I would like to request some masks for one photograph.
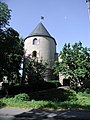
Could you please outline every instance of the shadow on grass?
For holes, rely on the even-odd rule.
[[[43,108],[59,109],[81,109],[85,110],[83,109],[88,110],[90,110],[90,105],[81,105],[78,103],[78,99],[75,93],[69,90],[65,90],[65,89],[60,88],[58,89],[54,89],[42,91],[31,93],[30,94],[31,101],[32,99],[36,101],[41,100],[48,101],[48,102],[47,104],[43,104],[39,107],[40,109]]]
[[[22,93],[26,93],[27,94],[31,92],[35,92],[49,89],[56,88],[56,85],[53,83],[42,81],[38,81],[40,80],[32,82],[31,83],[31,84],[17,85],[12,85],[8,87],[8,95],[14,95],[12,96]]]
[[[61,89],[63,88],[59,88],[57,89],[53,89],[41,91],[35,92],[29,94],[31,101],[33,99],[37,101],[37,100],[41,100],[52,101],[60,101],[58,102],[62,101],[60,102],[66,101],[71,99],[76,100],[77,98],[75,94],[69,90]]]

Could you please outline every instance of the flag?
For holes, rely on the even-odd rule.
[[[44,20],[44,18],[45,17],[41,16],[41,20]]]
[[[86,2],[90,2],[90,0],[86,0]]]

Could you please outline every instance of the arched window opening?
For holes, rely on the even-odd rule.
[[[37,38],[34,38],[33,41],[33,45],[37,45]]]
[[[32,52],[32,57],[37,57],[37,52],[35,51]]]
[[[38,45],[39,44],[39,40],[36,38],[34,38],[33,41],[33,45]]]

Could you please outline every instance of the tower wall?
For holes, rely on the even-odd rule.
[[[37,56],[38,60],[43,59],[43,61],[47,62],[49,65],[50,68],[51,66],[52,61],[56,60],[55,59],[56,49],[56,45],[53,39],[49,37],[38,36],[34,36],[32,37],[28,37],[25,41],[25,49],[26,55],[25,53],[26,56],[31,55],[32,56],[33,51],[36,51],[37,52]],[[33,44],[33,40],[36,39],[38,40],[38,43],[37,44]]]

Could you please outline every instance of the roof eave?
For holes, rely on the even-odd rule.
[[[57,46],[56,40],[51,36],[43,35],[30,35],[24,39],[24,42],[27,38],[32,37],[39,36],[52,38]]]

